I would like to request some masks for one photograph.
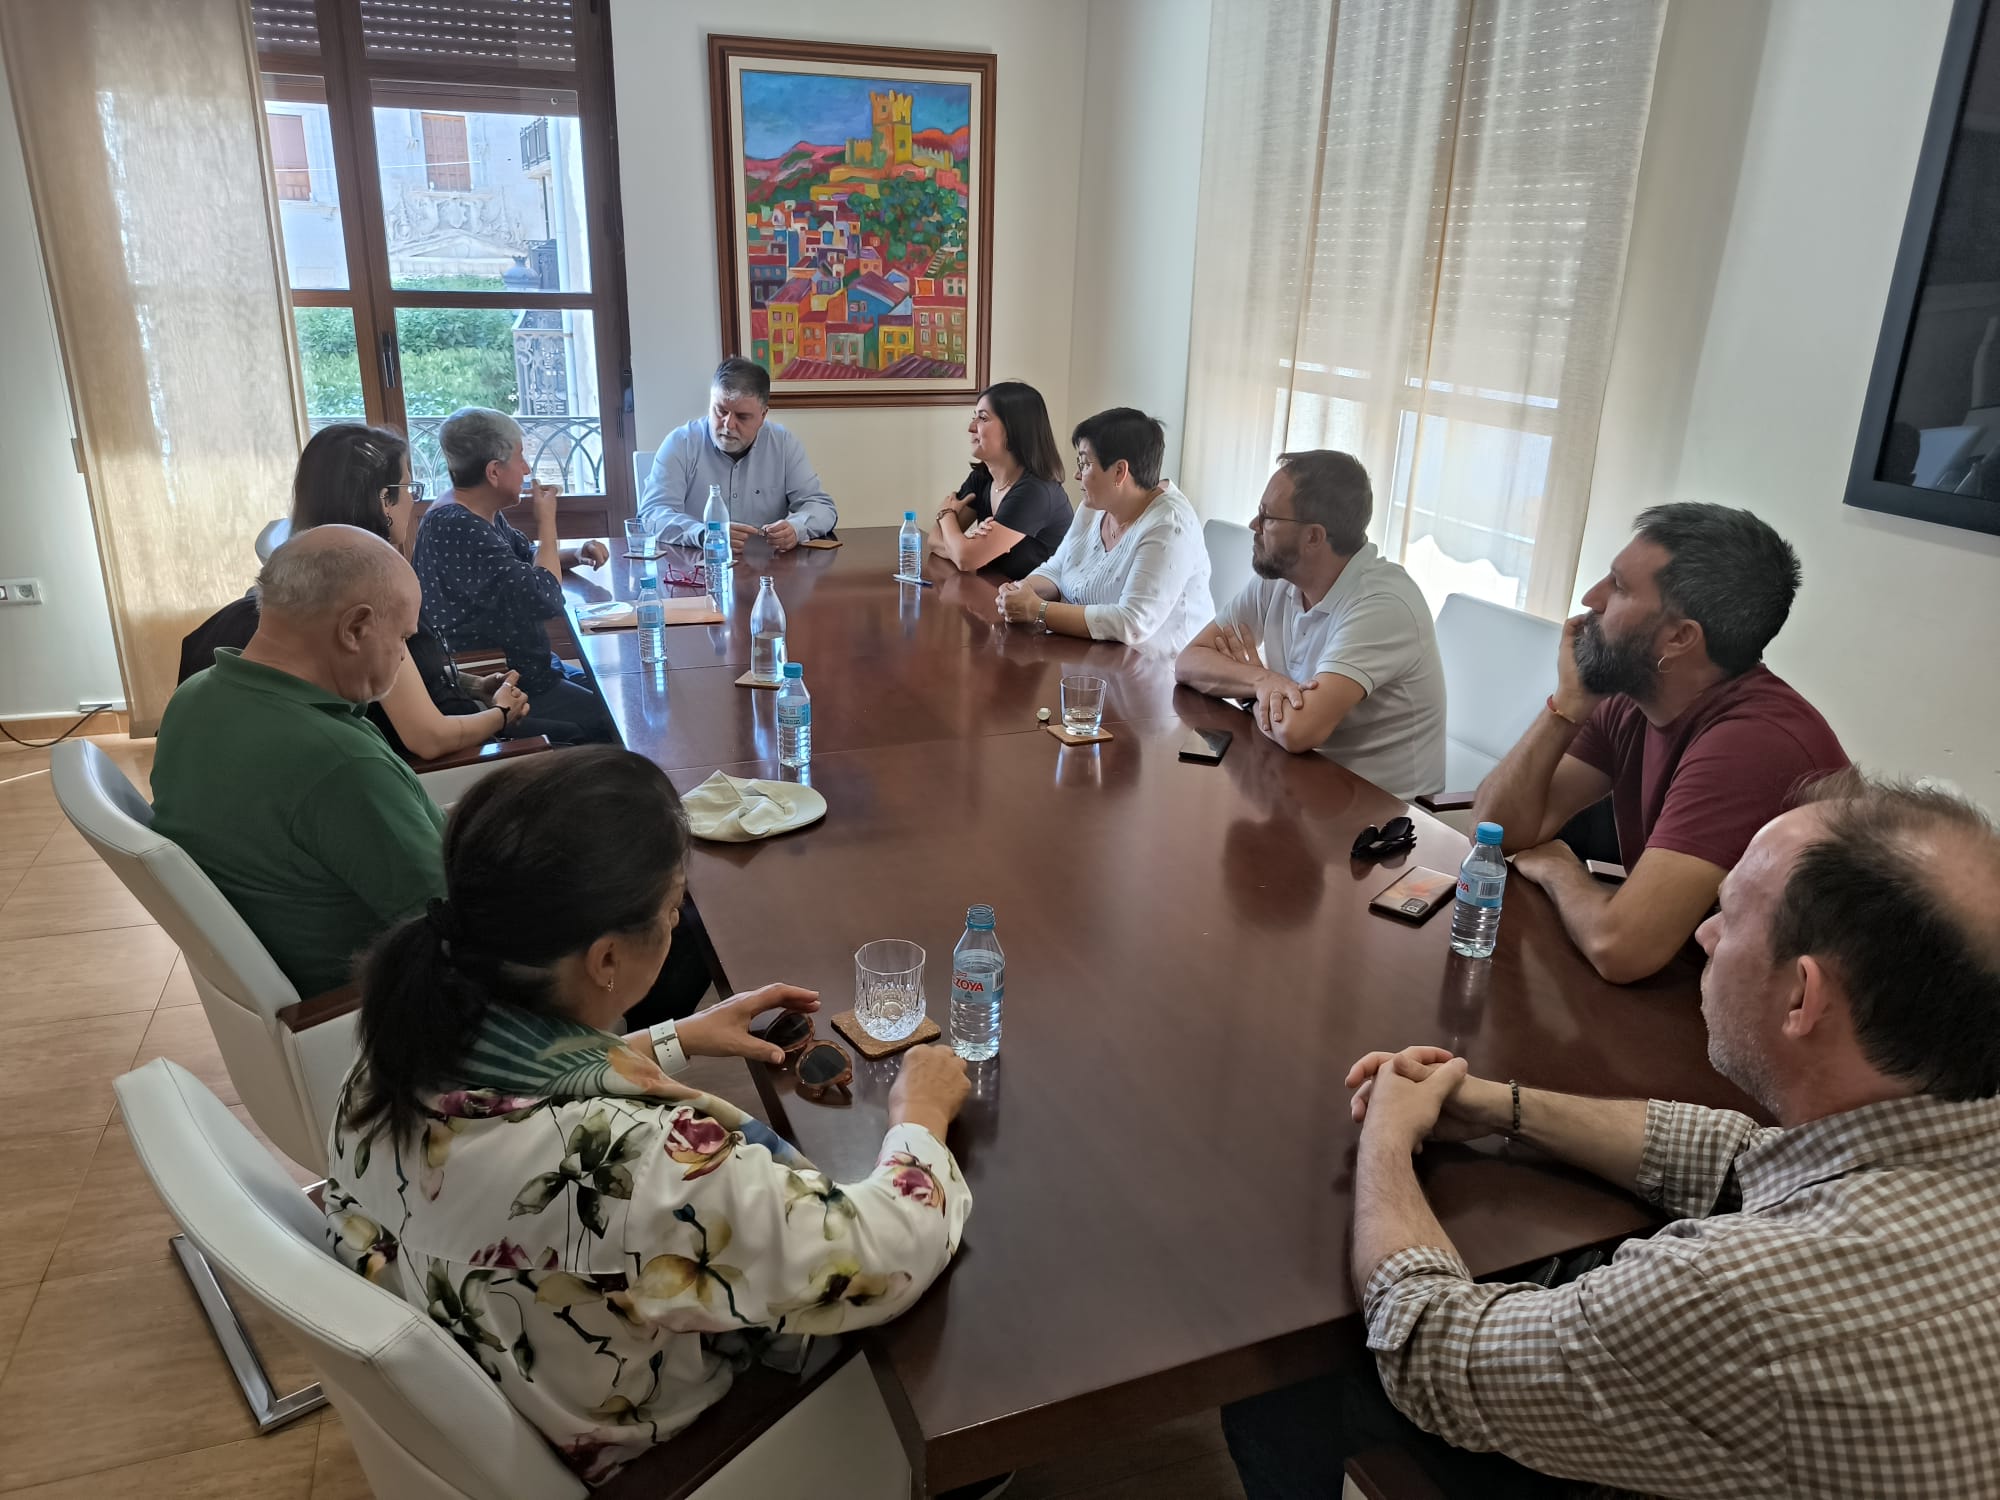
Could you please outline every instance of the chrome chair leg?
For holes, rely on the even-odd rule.
[[[202,1306],[205,1316],[228,1362],[261,1434],[270,1432],[328,1404],[318,1382],[280,1397],[274,1393],[253,1341],[206,1258],[182,1234],[175,1234],[169,1241]]]

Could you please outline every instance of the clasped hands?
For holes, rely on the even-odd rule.
[[[1363,1056],[1349,1071],[1344,1082],[1353,1092],[1350,1107],[1353,1118],[1362,1125],[1363,1141],[1405,1154],[1419,1153],[1426,1139],[1449,1142],[1466,1141],[1505,1130],[1512,1124],[1512,1091],[1508,1085],[1470,1076],[1465,1060],[1435,1046],[1412,1046],[1397,1052],[1375,1051]]]
[[[1267,735],[1283,725],[1289,714],[1304,707],[1306,693],[1317,689],[1317,679],[1303,683],[1296,682],[1282,674],[1265,668],[1256,645],[1235,626],[1221,626],[1211,648],[1233,664],[1247,668],[1258,675],[1251,691],[1251,710],[1259,729]]]

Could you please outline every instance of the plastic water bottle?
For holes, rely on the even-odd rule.
[[[811,755],[811,708],[809,695],[804,685],[802,663],[788,660],[783,667],[783,686],[779,692],[776,705],[779,739],[779,758],[782,766],[802,768],[809,764]]]
[[[1473,960],[1489,958],[1495,949],[1508,870],[1501,848],[1503,833],[1501,825],[1482,821],[1476,828],[1475,843],[1462,864],[1459,875],[1450,940],[1451,951]]]
[[[924,543],[924,535],[917,525],[914,510],[906,510],[898,538],[898,558],[897,571],[900,576],[912,579],[921,578]]]
[[[639,638],[641,661],[648,665],[658,665],[665,661],[664,611],[657,578],[641,577],[636,605],[636,620]]]
[[[727,535],[721,524],[710,520],[706,524],[703,548],[703,556],[711,596],[717,609],[723,610],[728,592],[728,572],[730,564],[730,549]]]
[[[752,651],[751,676],[761,681],[778,682],[783,678],[786,661],[786,618],[770,576],[760,578],[758,594],[751,613]]]
[[[957,1055],[971,1062],[992,1058],[1000,1051],[1001,1013],[1004,996],[1005,957],[995,931],[993,907],[978,903],[968,908],[965,931],[954,951],[951,1012],[952,1044]]]
[[[704,525],[715,524],[721,526],[726,534],[732,518],[718,484],[710,484],[703,514]]]

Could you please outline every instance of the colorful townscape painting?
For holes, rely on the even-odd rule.
[[[724,343],[770,371],[774,395],[793,405],[902,404],[967,400],[986,382],[994,57],[989,54],[941,53],[713,36],[710,51],[716,144],[718,252],[722,265]]]

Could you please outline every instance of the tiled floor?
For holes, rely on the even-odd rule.
[[[268,1437],[259,1437],[166,1241],[172,1229],[115,1115],[112,1080],[132,1066],[163,1054],[190,1068],[232,1106],[237,1102],[178,952],[62,818],[49,783],[47,752],[0,747],[0,1220],[0,1492],[13,1500],[95,1500],[104,1492],[210,1500],[366,1500],[370,1493],[337,1415],[326,1409]],[[1022,1472],[1009,1500],[1225,1500],[1242,1496],[1212,1414],[1168,1424],[1080,1458]],[[249,1318],[276,1386],[287,1390],[311,1378],[277,1330]],[[145,791],[152,745],[109,735],[97,740]]]

